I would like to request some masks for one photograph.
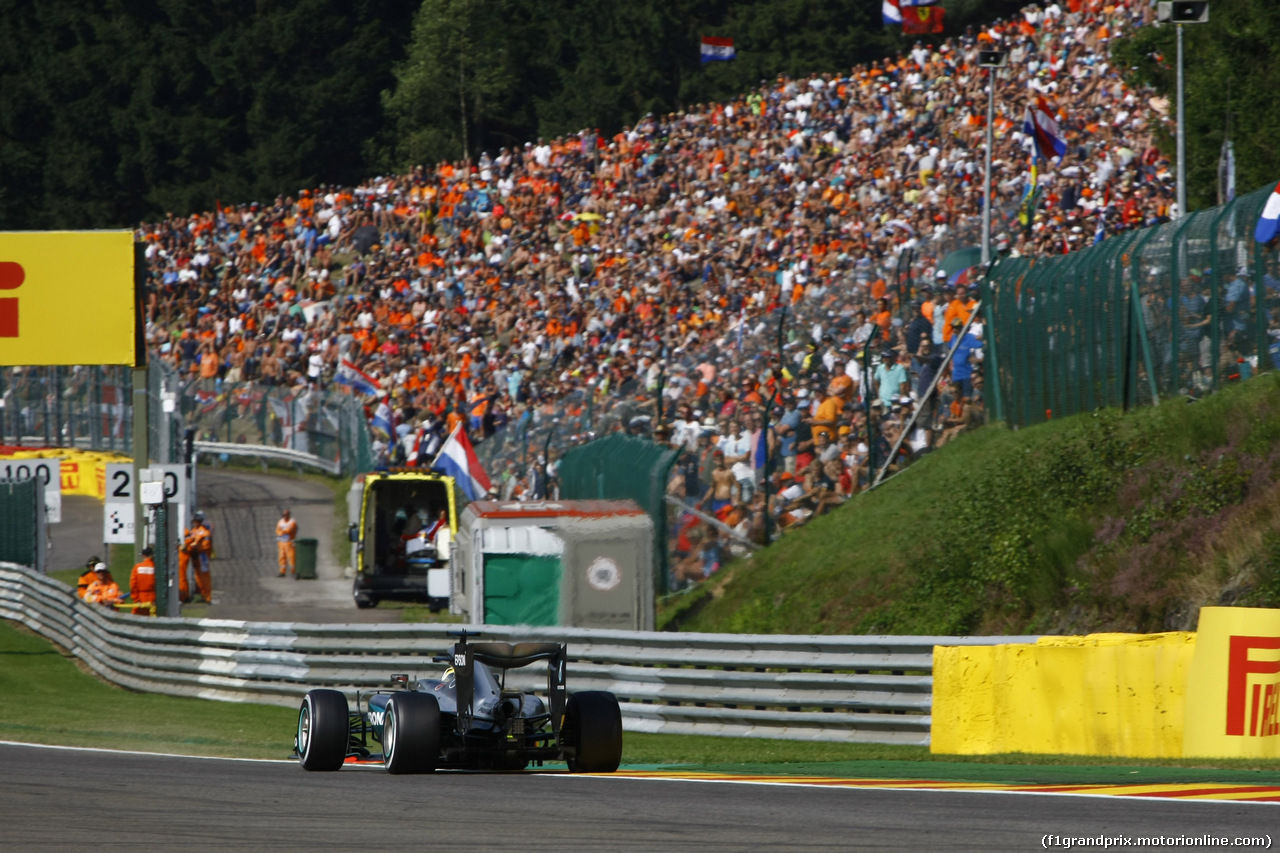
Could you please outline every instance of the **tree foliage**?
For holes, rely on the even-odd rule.
[[[1280,67],[1272,50],[1280,36],[1280,6],[1269,0],[1236,0],[1212,3],[1209,23],[1184,26],[1184,70],[1188,203],[1191,210],[1217,204],[1217,168],[1223,141],[1230,135],[1236,150],[1238,191],[1250,191],[1280,178],[1280,148],[1274,144],[1280,137],[1280,114],[1270,108],[1271,94],[1280,88]],[[1153,86],[1169,98],[1171,118],[1175,116],[1176,78],[1176,29],[1169,25],[1139,29],[1113,46],[1113,57],[1132,81]],[[1159,130],[1161,149],[1173,153],[1176,125],[1171,122]]]
[[[216,202],[265,201],[307,185],[357,181],[374,173],[596,127],[610,134],[650,112],[663,113],[741,94],[773,75],[845,71],[853,64],[897,53],[910,42],[880,21],[880,3],[867,0],[646,0],[623,4],[600,0],[189,0],[0,0],[0,228],[98,227],[127,225],[164,212],[207,210]],[[1016,10],[1021,0],[947,0],[949,32]],[[707,34],[734,37],[739,53],[736,61],[700,64],[699,39]]]
[[[159,212],[209,209],[217,199],[242,201],[291,191],[317,181],[355,180],[366,171],[358,152],[381,124],[380,92],[391,83],[390,64],[402,48],[413,6],[408,0],[382,2],[314,0],[275,4],[235,0],[41,0],[40,4],[9,1],[0,7],[0,228],[123,226]]]

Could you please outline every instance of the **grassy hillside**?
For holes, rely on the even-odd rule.
[[[861,495],[749,559],[736,561],[696,592],[669,603],[663,615],[678,630],[780,633],[1004,634],[1029,632],[1152,631],[1193,628],[1200,605],[1280,606],[1280,374],[1265,374],[1200,401],[1173,400],[1123,416],[1115,410],[1083,415],[1016,432],[994,425],[961,438],[874,492]]]

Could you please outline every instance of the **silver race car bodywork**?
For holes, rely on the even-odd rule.
[[[468,643],[465,632],[447,655],[436,659],[449,665],[440,679],[419,679],[410,688],[407,675],[392,678],[403,689],[369,694],[365,709],[348,712],[345,695],[335,690],[316,689],[307,694],[300,709],[294,749],[303,767],[310,770],[337,770],[347,759],[374,759],[371,743],[381,744],[383,765],[392,773],[430,772],[438,768],[517,770],[547,761],[564,760],[573,772],[613,772],[620,764],[622,736],[621,716],[617,700],[610,692],[591,691],[568,694],[565,686],[567,646],[557,643]],[[532,692],[506,687],[507,671],[541,663],[546,665],[546,699]]]

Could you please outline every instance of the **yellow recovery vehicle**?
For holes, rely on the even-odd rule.
[[[349,538],[353,545],[356,572],[352,595],[358,608],[371,608],[384,599],[423,601],[435,612],[448,607],[451,589],[449,561],[457,528],[457,491],[452,477],[414,469],[367,473],[356,478],[348,498],[349,518],[359,518],[349,525]]]

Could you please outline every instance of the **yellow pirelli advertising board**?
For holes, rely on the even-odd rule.
[[[1232,607],[1204,607],[1200,612],[1196,649],[1189,673],[1183,751],[1185,757],[1280,757],[1280,609]]]
[[[134,235],[129,231],[89,231],[85,232],[0,232],[0,365],[135,365]]]

